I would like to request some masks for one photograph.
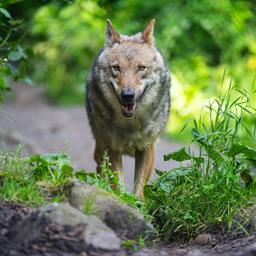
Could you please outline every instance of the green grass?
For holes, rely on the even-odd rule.
[[[46,154],[42,155],[36,154],[26,158],[21,158],[21,152],[22,148],[20,145],[15,152],[10,152],[4,149],[0,154],[0,199],[23,203],[30,206],[38,206],[46,202],[59,202],[65,200],[63,189],[67,183],[74,179],[77,179],[83,182],[97,186],[111,193],[122,201],[136,208],[139,208],[147,217],[146,212],[145,203],[133,194],[125,191],[123,186],[119,181],[118,177],[112,172],[107,153],[105,153],[101,167],[102,171],[100,175],[96,173],[86,172],[85,170],[75,171],[70,163],[70,159],[65,153],[55,154]],[[88,214],[93,212],[93,199],[89,199],[85,202],[84,211]]]
[[[64,154],[52,154],[40,155],[36,154],[29,157],[23,158],[21,156],[22,147],[20,145],[15,152],[10,152],[4,149],[0,154],[0,199],[23,203],[30,206],[38,206],[46,202],[52,201],[56,202],[64,200],[64,195],[61,193],[64,186],[69,180],[75,176],[74,170],[70,165],[70,159]]]
[[[23,203],[30,206],[36,206],[40,205],[45,202],[45,198],[40,187],[36,186],[35,181],[32,176],[30,172],[30,166],[29,159],[22,159],[20,155],[21,151],[21,147],[18,147],[15,152],[10,152],[3,150],[0,155],[0,198],[3,200],[7,200],[9,201]]]
[[[31,206],[36,206],[40,205],[44,202],[44,198],[40,190],[31,182],[21,182],[9,178],[4,180],[1,186],[0,191],[1,198],[8,201],[25,203]]]
[[[196,154],[189,148],[183,148],[177,151],[164,156],[164,161],[174,160],[180,162],[188,161],[178,168],[163,172],[157,172],[159,176],[153,183],[145,187],[145,192],[146,204],[150,214],[152,215],[154,224],[162,235],[168,239],[175,238],[190,239],[200,233],[212,228],[220,228],[224,231],[231,231],[236,228],[245,231],[243,223],[237,221],[238,212],[249,207],[255,203],[256,188],[254,178],[256,155],[256,142],[255,129],[250,132],[244,124],[244,118],[255,115],[256,113],[250,102],[250,95],[245,91],[238,91],[230,85],[228,92],[224,95],[221,95],[202,110],[199,120],[192,120],[193,126],[191,132],[194,142],[197,146],[199,152]],[[247,132],[247,138],[241,139],[242,130]],[[236,97],[234,101],[230,100],[235,93]],[[207,127],[205,123],[211,124]]]

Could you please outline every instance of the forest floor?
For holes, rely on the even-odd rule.
[[[219,233],[213,234],[214,238],[211,242],[206,245],[201,245],[193,243],[170,242],[149,248],[142,249],[137,252],[124,248],[114,252],[91,251],[90,248],[85,248],[83,242],[79,241],[79,227],[74,227],[62,226],[52,223],[42,223],[42,232],[39,236],[37,233],[29,235],[30,240],[15,237],[17,232],[16,227],[18,222],[23,218],[29,215],[34,210],[23,205],[5,202],[0,202],[0,250],[1,256],[49,256],[127,256],[125,255],[137,256],[215,256],[219,255],[224,256],[252,256],[256,255],[256,235],[246,236],[241,234],[225,235]]]
[[[76,169],[95,170],[95,164],[93,158],[94,141],[89,126],[85,110],[83,106],[62,107],[49,104],[44,98],[42,89],[38,87],[31,87],[20,84],[13,86],[13,92],[1,108],[0,115],[0,141],[5,143],[8,148],[14,148],[21,143],[26,145],[26,154],[39,153],[56,153],[64,150],[71,155],[73,165]],[[16,243],[7,237],[11,234],[10,230],[21,217],[29,213],[32,210],[18,204],[13,204],[4,202],[0,202],[0,249],[1,255],[93,255],[102,255],[100,254],[76,254],[76,251],[71,252],[74,247],[72,236],[76,232],[64,230],[59,231],[59,237],[52,239],[55,229],[50,227],[41,239],[32,244],[24,244],[19,248]],[[135,255],[172,255],[176,256],[225,255],[256,255],[256,235],[249,236],[245,236],[241,234],[229,235],[223,235],[216,231],[210,236],[215,238],[205,245],[192,243],[173,242],[159,246],[155,249],[143,251]],[[163,155],[177,149],[183,145],[179,143],[169,141],[161,137],[156,147],[156,168],[162,170],[167,170],[175,166],[175,163],[163,162]],[[127,187],[130,191],[133,181],[133,168],[134,163],[132,158],[126,157],[124,159],[125,179]],[[67,238],[64,245],[60,238],[62,235]],[[114,255],[128,255],[125,250]],[[66,248],[62,253],[61,248]]]

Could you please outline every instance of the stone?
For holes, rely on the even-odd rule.
[[[18,242],[30,241],[39,237],[43,229],[47,223],[53,222],[62,225],[75,226],[80,224],[84,224],[84,229],[82,235],[84,242],[88,245],[94,248],[108,251],[119,250],[121,246],[121,241],[113,231],[96,216],[88,216],[84,214],[80,211],[73,207],[67,203],[51,203],[43,206],[33,213],[19,222],[15,228],[16,233],[13,239]]]
[[[136,209],[127,205],[119,200],[118,198],[98,187],[80,182],[74,181],[66,186],[65,192],[68,200],[71,205],[83,212],[87,204],[89,204],[91,213],[99,217],[109,227],[115,231],[118,236],[123,238],[130,239],[137,239],[141,236],[143,236],[148,240],[152,240],[155,235],[155,231],[152,225],[146,222],[143,217],[141,213]]]
[[[54,204],[47,205],[40,208],[40,214],[45,216],[52,221],[62,225],[70,225],[72,226],[80,224],[85,224],[84,236],[84,240],[88,245],[92,245],[95,248],[106,250],[118,250],[121,245],[121,241],[112,230],[103,223],[101,219],[96,216],[92,215],[88,216],[84,214],[80,211],[73,207],[67,203],[63,203],[59,204],[53,203]]]
[[[194,249],[188,253],[187,256],[205,256],[205,253],[198,249]]]
[[[244,248],[238,251],[240,252],[237,253],[233,255],[235,256],[255,256],[256,254],[256,243],[255,243],[251,244],[251,245]]]
[[[38,238],[41,234],[42,231],[44,227],[47,223],[47,221],[44,217],[40,218],[36,212],[32,212],[29,216],[22,219],[14,226],[10,228],[9,234],[12,240],[16,243],[27,243],[33,240]]]
[[[201,234],[200,234],[197,236],[196,237],[193,241],[193,244],[200,245],[205,245],[212,244],[214,241],[215,240],[213,235],[208,233],[203,233]]]

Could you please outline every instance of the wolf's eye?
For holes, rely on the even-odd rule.
[[[114,71],[119,72],[120,72],[120,66],[118,65],[113,65],[112,67]]]
[[[138,71],[143,71],[147,68],[145,66],[141,65],[138,66]]]

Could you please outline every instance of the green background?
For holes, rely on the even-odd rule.
[[[164,55],[172,73],[172,103],[171,118],[167,127],[167,134],[178,139],[186,139],[186,134],[181,136],[178,133],[188,118],[197,117],[201,110],[202,106],[219,94],[220,90],[225,91],[232,79],[233,85],[240,89],[253,90],[256,66],[256,1],[236,0],[221,0],[217,1],[205,0],[163,0],[153,1],[97,0],[55,1],[10,0],[1,2],[1,7],[7,10],[10,14],[12,19],[0,11],[1,32],[0,39],[1,67],[0,74],[4,80],[9,76],[22,79],[29,83],[40,84],[46,87],[46,95],[49,100],[57,104],[83,104],[85,80],[97,53],[104,43],[104,32],[107,18],[110,18],[116,29],[122,34],[130,35],[144,29],[146,25],[152,18],[156,18],[155,36],[157,45]],[[255,123],[255,117],[251,117],[248,121],[248,127]],[[2,44],[11,28],[7,46]],[[3,58],[9,59],[7,72]]]

